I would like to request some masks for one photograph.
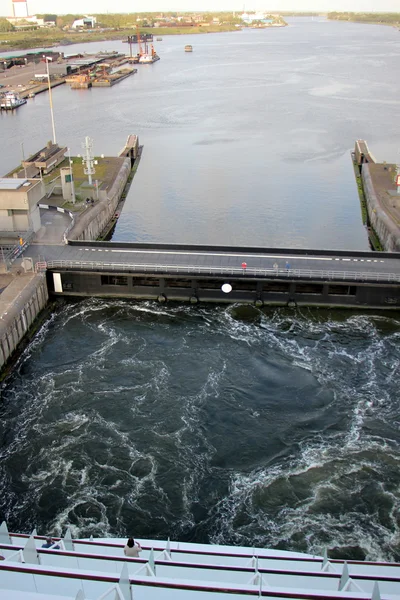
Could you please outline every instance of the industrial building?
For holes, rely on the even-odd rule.
[[[0,232],[21,233],[31,231],[37,232],[41,226],[40,215],[38,204],[45,196],[45,187],[43,181],[36,179],[0,178]]]

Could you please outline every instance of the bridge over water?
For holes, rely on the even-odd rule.
[[[106,242],[71,242],[67,245],[31,246],[25,255],[31,256],[39,269],[46,270],[49,290],[52,295],[116,297],[165,300],[220,302],[251,302],[260,306],[264,304],[287,305],[324,305],[356,307],[397,308],[400,304],[400,254],[390,253],[258,248],[220,247]],[[229,284],[231,290],[225,293],[222,288],[223,284]]]

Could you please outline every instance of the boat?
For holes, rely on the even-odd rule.
[[[199,600],[228,600],[269,597],[284,600],[303,598],[310,600],[346,600],[391,598],[399,600],[400,564],[396,563],[328,558],[327,551],[315,554],[273,549],[145,539],[136,540],[140,545],[139,557],[125,556],[124,549],[127,539],[115,537],[99,538],[73,538],[69,526],[63,537],[51,537],[37,534],[36,529],[30,534],[9,533],[4,521],[0,528],[0,597],[9,600],[85,600],[117,600],[147,599],[168,600],[172,598]]]
[[[2,98],[0,105],[0,109],[5,110],[13,110],[28,102],[25,98],[21,98],[18,93],[12,92],[6,92]]]
[[[152,46],[150,52],[146,52],[141,54],[139,58],[139,63],[142,64],[150,64],[160,60],[160,58],[157,54]]]
[[[162,37],[158,37],[157,36],[156,41],[161,41],[164,39]]]
[[[35,98],[35,93],[33,92],[31,92],[28,94],[28,98],[32,99]]]
[[[160,59],[158,56],[154,56],[150,54],[144,54],[140,56],[139,60],[139,64],[150,64],[155,62]]]
[[[184,47],[185,52],[192,52],[193,50],[193,49],[192,45],[185,45],[185,49]]]

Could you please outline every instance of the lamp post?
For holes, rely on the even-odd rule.
[[[76,200],[75,193],[74,181],[73,176],[73,169],[72,167],[73,163],[71,157],[70,148],[68,148],[68,153],[70,170],[71,184],[72,203],[75,204]]]
[[[49,61],[52,61],[52,58],[50,57],[45,56],[45,57],[47,72],[48,85],[49,97],[51,116],[52,127],[53,137],[53,143],[56,144],[56,137],[55,126],[53,110],[52,94],[50,78],[49,67]]]
[[[95,162],[94,160],[92,151],[93,147],[93,140],[87,136],[85,137],[85,141],[82,145],[85,151],[85,154],[83,158],[82,162],[84,166],[84,174],[88,175],[88,181],[89,185],[92,185],[92,177],[95,173],[95,169],[94,166]]]

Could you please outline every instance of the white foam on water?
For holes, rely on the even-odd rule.
[[[44,327],[21,362],[31,361],[59,325],[66,329],[73,319],[99,334],[90,353],[69,364],[41,373],[29,382],[29,388],[8,394],[7,403],[18,401],[21,409],[16,418],[15,438],[0,450],[2,463],[29,449],[33,434],[46,440],[59,430],[60,436],[50,455],[45,445],[38,455],[39,464],[28,465],[29,476],[23,479],[30,492],[17,500],[10,489],[5,492],[15,511],[28,508],[32,498],[39,500],[47,486],[58,485],[65,494],[64,504],[50,525],[57,532],[73,519],[76,530],[105,535],[112,533],[116,523],[123,524],[125,507],[129,506],[151,522],[152,509],[141,501],[151,491],[155,501],[167,509],[157,517],[167,523],[174,509],[169,503],[169,492],[160,481],[163,458],[155,444],[157,439],[170,441],[173,449],[173,459],[179,466],[182,482],[180,506],[169,525],[179,532],[196,526],[192,505],[202,499],[203,482],[213,473],[213,459],[216,452],[203,425],[203,412],[209,403],[224,397],[234,352],[243,350],[268,362],[271,358],[315,377],[315,395],[330,390],[329,410],[343,413],[342,430],[328,429],[319,433],[308,431],[281,456],[270,460],[265,456],[265,466],[249,470],[232,470],[230,488],[225,497],[217,497],[209,518],[213,539],[222,543],[234,539],[239,543],[299,546],[304,550],[316,549],[323,542],[330,546],[359,545],[372,557],[389,556],[399,534],[395,516],[400,508],[397,493],[378,478],[388,459],[395,465],[399,464],[399,443],[377,430],[370,432],[366,424],[372,421],[388,428],[399,419],[395,395],[399,381],[398,333],[380,334],[375,324],[377,319],[366,316],[350,316],[342,321],[319,320],[306,314],[278,311],[260,315],[260,322],[245,322],[233,318],[230,309],[157,305],[153,303],[132,304],[118,301],[87,301],[71,306]],[[169,391],[173,371],[168,355],[152,354],[152,339],[146,332],[161,331],[165,337],[172,322],[179,333],[173,351],[190,353],[203,338],[210,349],[210,363],[206,365],[200,387],[195,393],[185,393],[184,386],[173,387],[173,396]],[[372,480],[388,503],[385,526],[377,516],[346,508],[342,515],[326,513],[325,496],[332,495],[332,507],[339,498],[362,492],[362,475],[365,471],[378,473]],[[91,397],[117,399],[125,394],[129,401],[129,412],[142,428],[147,427],[151,446],[139,449],[131,435],[109,416],[103,416],[94,406],[85,407],[88,392]],[[83,454],[86,464],[70,458],[79,455],[100,431],[107,460],[96,461]],[[127,348],[119,364],[129,376],[122,383],[107,380],[107,367],[116,348]],[[68,405],[74,399],[76,405],[59,417],[56,424],[44,420],[48,407]],[[150,319],[147,329],[129,331],[118,323],[118,319]],[[162,406],[168,412],[171,402],[179,417],[172,429],[166,426]],[[237,397],[235,407],[256,419],[260,412]],[[259,501],[276,490],[282,490],[282,504]],[[113,449],[116,445],[124,458],[123,468],[114,464]],[[145,470],[135,475],[137,461],[145,461]],[[7,489],[6,472],[0,468],[0,482]],[[27,402],[21,402],[20,393],[25,393]],[[132,379],[134,372],[142,375],[138,380]],[[352,482],[352,488],[346,488],[346,481]],[[115,513],[111,519],[110,505]]]

